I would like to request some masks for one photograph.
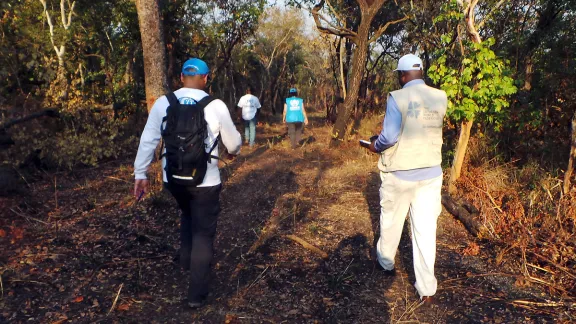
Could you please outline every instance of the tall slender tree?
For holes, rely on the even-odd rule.
[[[348,39],[355,47],[352,61],[348,87],[342,110],[338,112],[337,119],[332,132],[332,144],[336,144],[343,140],[346,134],[347,126],[358,99],[361,83],[365,72],[369,45],[377,41],[387,30],[390,26],[408,20],[408,15],[393,20],[389,17],[400,16],[392,9],[398,9],[390,0],[355,0],[356,8],[338,3],[333,4],[328,0],[320,0],[311,11],[317,28],[321,33],[333,35]],[[321,12],[325,4],[328,4],[329,18]],[[351,24],[346,21],[352,15],[358,16],[355,23]],[[391,12],[382,12],[389,7]]]
[[[136,0],[136,5],[141,35],[144,61],[146,100],[148,111],[151,109],[156,99],[166,93],[168,89],[166,58],[163,24],[160,16],[158,0]]]

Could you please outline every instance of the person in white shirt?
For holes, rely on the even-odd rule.
[[[255,143],[256,133],[257,118],[259,114],[261,106],[258,98],[252,94],[254,89],[250,86],[249,86],[246,91],[245,95],[241,97],[237,105],[242,110],[241,114],[244,121],[245,127],[245,143],[250,145],[250,147],[253,147]]]
[[[206,173],[201,184],[197,186],[185,186],[174,183],[166,175],[166,158],[162,157],[164,186],[169,190],[176,200],[181,210],[181,236],[180,263],[183,268],[190,269],[190,282],[188,292],[188,303],[190,307],[197,307],[201,306],[208,291],[210,272],[210,265],[213,255],[213,243],[220,206],[219,196],[221,189],[221,182],[217,159],[213,158],[208,159]],[[161,126],[170,103],[165,95],[156,100],[151,110],[143,132],[134,165],[135,182],[134,191],[135,197],[139,198],[148,192],[149,184],[146,174],[148,168],[153,158],[155,150],[161,139]],[[204,115],[207,125],[207,137],[204,142],[208,153],[219,136],[227,149],[230,158],[240,153],[242,142],[241,135],[237,131],[226,105],[220,100],[212,100],[204,109]],[[181,80],[184,87],[174,92],[180,104],[186,105],[195,104],[208,95],[204,90],[206,86],[209,72],[209,68],[202,60],[194,58],[186,61],[182,69]],[[218,146],[210,154],[218,156]]]

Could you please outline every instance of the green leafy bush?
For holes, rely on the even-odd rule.
[[[517,89],[511,76],[507,61],[499,57],[491,49],[495,43],[495,38],[489,38],[479,43],[473,42],[456,33],[459,24],[463,24],[464,15],[459,11],[456,1],[452,1],[442,7],[442,14],[435,18],[434,23],[439,25],[444,24],[450,27],[446,33],[441,36],[441,45],[434,55],[436,59],[428,72],[432,81],[439,85],[447,94],[449,102],[447,115],[455,121],[470,120],[480,117],[490,123],[494,123],[496,129],[500,129],[504,116],[504,110],[510,105],[507,97],[516,93]]]
[[[64,113],[59,119],[49,120],[38,120],[14,127],[10,133],[15,143],[11,148],[3,152],[5,160],[11,161],[14,165],[18,165],[30,159],[31,154],[36,161],[41,163],[42,167],[71,169],[77,166],[96,166],[100,161],[117,158],[129,150],[134,150],[137,143],[137,139],[131,130],[127,119],[114,119],[110,116],[85,109],[81,109],[71,113]]]

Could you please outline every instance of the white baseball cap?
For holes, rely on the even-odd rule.
[[[423,64],[421,59],[417,56],[413,54],[407,54],[399,59],[397,69],[393,71],[407,71],[422,70],[423,68]]]

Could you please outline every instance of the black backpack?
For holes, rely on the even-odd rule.
[[[194,104],[181,104],[173,92],[166,95],[169,102],[166,116],[162,119],[161,133],[164,143],[166,152],[162,155],[166,157],[166,165],[165,169],[169,185],[172,183],[187,186],[197,186],[202,183],[206,173],[207,167],[207,163],[211,162],[211,153],[219,143],[217,139],[209,151],[207,153],[205,141],[208,135],[208,126],[204,116],[204,108],[215,99],[211,96],[207,96]]]

